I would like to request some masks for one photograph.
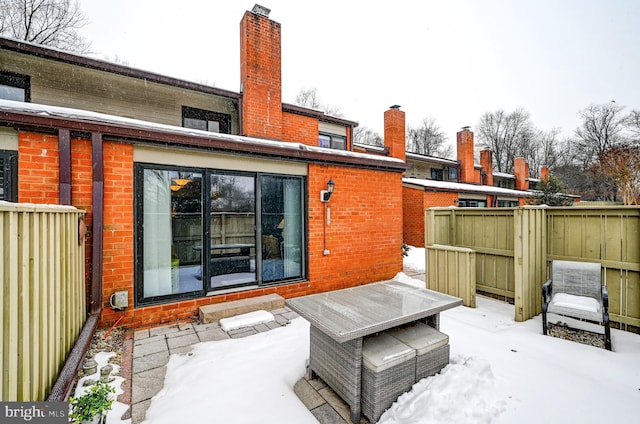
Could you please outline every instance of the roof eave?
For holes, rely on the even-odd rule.
[[[250,143],[237,140],[230,140],[216,137],[214,132],[210,137],[194,136],[166,130],[142,128],[138,127],[72,119],[54,116],[22,112],[0,111],[0,121],[19,128],[47,130],[62,128],[77,132],[92,133],[96,132],[108,137],[131,143],[140,142],[169,145],[177,147],[186,147],[252,155],[259,155],[328,164],[347,165],[378,169],[401,173],[407,169],[407,164],[400,161],[383,161],[367,157],[345,156],[326,151],[308,150],[303,148],[297,149],[286,146],[280,146],[269,144]]]

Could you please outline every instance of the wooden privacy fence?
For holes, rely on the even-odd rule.
[[[2,287],[0,291],[0,370],[0,401],[44,401],[86,320],[84,261],[84,245],[79,236],[79,224],[85,213],[70,206],[29,205],[0,202],[0,258],[0,275],[2,279]]]
[[[609,290],[611,320],[619,323],[621,329],[630,324],[640,328],[640,207],[617,206],[613,207],[576,207],[558,208],[541,207],[470,209],[432,208],[425,211],[426,229],[427,260],[439,257],[432,252],[443,248],[439,244],[471,249],[475,254],[475,281],[477,291],[503,296],[512,300],[515,305],[515,319],[521,321],[541,313],[541,286],[550,274],[551,261],[555,259],[600,262],[603,268],[603,280]],[[431,260],[428,267],[435,266],[438,270],[427,270],[427,284],[436,287],[445,284],[439,280],[448,275],[445,269],[451,265]]]
[[[445,293],[461,298],[465,306],[476,307],[476,302],[475,298],[476,292],[476,253],[470,249],[450,246],[435,245],[426,247],[426,276],[427,288],[438,292]]]

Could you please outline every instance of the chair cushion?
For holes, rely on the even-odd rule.
[[[600,302],[588,296],[580,296],[564,293],[556,293],[553,297],[550,303],[549,302],[548,312],[563,315],[574,316],[580,318],[588,319],[593,321],[602,322],[602,311]]]
[[[362,352],[363,358],[363,365],[373,371],[378,372],[382,371],[402,363],[408,360],[415,358],[416,353],[414,349],[385,333],[381,333],[377,335],[365,338],[363,342]]]
[[[425,353],[445,345],[449,343],[449,336],[440,332],[434,328],[422,323],[417,322],[409,325],[387,330],[387,333],[416,350],[417,355],[422,355]]]

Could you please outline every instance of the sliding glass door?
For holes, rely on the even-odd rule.
[[[306,276],[305,183],[304,177],[256,173],[245,173],[214,170],[139,164],[136,168],[137,272],[136,286],[137,302],[141,304],[164,302],[179,298],[203,296],[215,291],[241,289],[303,280]]]
[[[301,278],[303,270],[303,241],[302,192],[302,182],[300,178],[289,178],[278,176],[262,176],[261,181],[261,189],[262,209],[261,213],[262,229],[262,278],[264,282],[286,279]]]
[[[202,282],[198,274],[201,270],[202,218],[202,174],[195,172],[185,172],[157,169],[145,169],[142,174],[143,210],[142,218],[143,238],[143,297],[146,298],[202,291]]]
[[[210,276],[211,289],[238,286],[256,283],[256,269],[255,252],[256,248],[255,197],[255,176],[231,175],[212,173],[210,177],[210,190],[209,194],[210,204]]]

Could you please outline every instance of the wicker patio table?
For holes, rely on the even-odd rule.
[[[411,322],[422,321],[439,330],[439,312],[461,305],[463,300],[452,296],[392,280],[300,297],[286,300],[286,305],[310,322],[310,347],[309,370],[311,375],[318,374],[350,407],[350,417],[353,423],[360,423],[361,407],[362,345],[364,337]]]

